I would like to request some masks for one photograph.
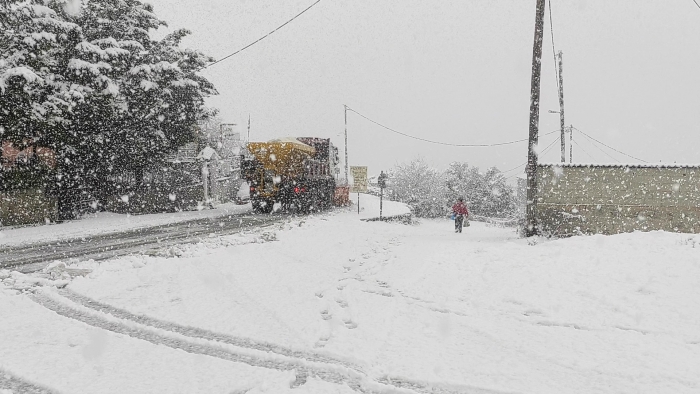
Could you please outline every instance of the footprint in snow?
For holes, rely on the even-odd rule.
[[[314,345],[314,347],[318,348],[322,348],[326,346],[330,338],[331,337],[322,337],[318,339],[318,340]]]
[[[388,288],[389,286],[387,282],[376,280],[378,281],[376,281],[379,286],[384,288]]]
[[[323,320],[330,320],[332,317],[328,310],[324,310],[320,312],[321,316]]]
[[[345,308],[348,307],[348,302],[344,300],[340,299],[336,300],[336,301],[341,308]]]
[[[350,329],[354,329],[358,327],[358,324],[354,322],[351,320],[344,320],[344,325],[345,323],[346,328]]]

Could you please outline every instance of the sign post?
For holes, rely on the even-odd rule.
[[[386,189],[386,182],[388,177],[382,170],[378,178],[378,185],[380,188],[380,221],[382,220],[383,196],[383,191],[385,187]]]
[[[358,214],[360,213],[359,194],[367,192],[367,166],[351,166],[350,169],[352,174],[353,180],[353,185],[350,192],[356,192],[358,199]]]

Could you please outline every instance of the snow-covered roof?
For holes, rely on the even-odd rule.
[[[281,137],[283,138],[272,139],[268,142],[272,143],[274,142],[289,143],[296,144],[300,144],[308,146],[310,146],[300,141],[295,137]]]
[[[538,163],[538,166],[547,167],[603,167],[626,168],[696,168],[700,169],[700,164],[689,164],[667,163],[596,163]]]

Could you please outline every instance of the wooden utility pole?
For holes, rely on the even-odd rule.
[[[538,234],[536,214],[537,184],[537,154],[539,115],[541,64],[544,23],[545,0],[537,0],[535,31],[534,36],[531,87],[531,99],[529,129],[528,162],[526,171],[527,175],[527,189],[526,226],[524,230],[524,235],[528,237]]]
[[[561,162],[564,163],[566,162],[565,153],[565,128],[564,105],[563,76],[563,52],[559,50],[558,54],[559,88],[560,117],[561,136],[560,140],[561,148]]]
[[[248,122],[247,135],[247,139],[249,143],[250,141],[250,134],[251,120],[250,113],[249,116]]]
[[[347,105],[344,105],[345,113],[345,166],[345,182],[347,186],[349,184],[348,163],[348,151],[347,122],[347,112],[348,108]]]

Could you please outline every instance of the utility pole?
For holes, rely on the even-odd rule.
[[[535,31],[534,36],[531,87],[531,101],[530,110],[529,133],[527,173],[527,189],[526,226],[523,234],[527,237],[538,234],[536,215],[537,183],[537,155],[536,148],[538,141],[539,111],[542,50],[544,23],[545,0],[537,0]]]
[[[344,134],[345,140],[345,184],[347,185],[349,184],[348,165],[348,149],[347,122],[347,113],[348,109],[347,105],[344,105],[345,114],[344,112],[345,120],[345,136]]]
[[[250,134],[251,120],[250,113],[249,115],[248,123],[247,134],[247,141],[250,142]]]
[[[569,163],[573,163],[573,125],[570,125],[569,129],[570,137],[570,156]]]
[[[560,140],[561,148],[561,162],[564,163],[566,162],[565,153],[565,128],[564,105],[563,76],[563,52],[559,50],[558,54],[559,88],[560,117],[561,136]]]

